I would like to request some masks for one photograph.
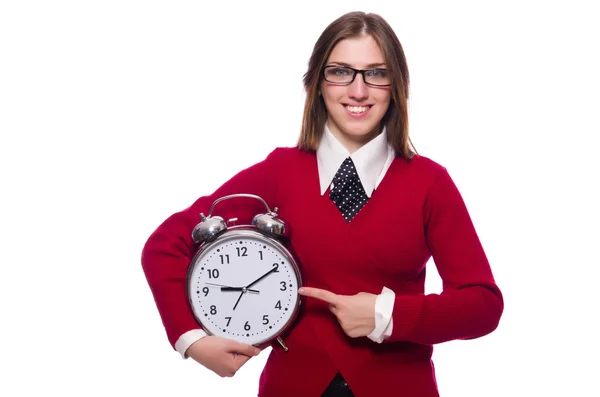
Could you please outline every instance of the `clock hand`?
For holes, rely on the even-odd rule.
[[[269,275],[274,272],[277,271],[278,267],[276,264],[273,268],[263,275],[249,284],[245,287],[242,288],[242,291],[235,304],[233,310],[235,310],[241,298],[248,288],[257,283],[261,280]]]
[[[229,288],[233,288],[233,287],[220,284],[210,283],[204,283],[207,285],[213,286],[224,287]]]
[[[245,289],[245,287],[231,287],[223,286],[221,289],[221,291],[232,291],[243,292],[244,290],[248,292],[259,293],[259,291],[258,290],[250,289]]]
[[[242,291],[239,296],[233,308],[233,310],[235,310],[237,306],[240,301],[242,296],[244,293],[244,291]]]
[[[221,290],[222,291],[235,291],[239,292],[243,291],[244,287],[233,287],[220,284],[210,283],[205,283],[206,285],[222,287]],[[247,289],[248,292],[259,293],[259,291],[257,290],[251,289]]]
[[[246,286],[247,289],[260,281],[272,273],[278,270],[278,266],[274,266],[273,268],[263,275]]]

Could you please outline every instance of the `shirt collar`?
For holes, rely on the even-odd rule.
[[[387,140],[386,128],[376,137],[360,148],[351,155],[343,145],[339,142],[326,125],[320,142],[316,152],[321,192],[321,196],[325,193],[331,184],[336,173],[343,162],[347,157],[351,157],[357,171],[358,175],[368,197],[370,197],[380,179],[380,175],[388,159],[389,150]]]

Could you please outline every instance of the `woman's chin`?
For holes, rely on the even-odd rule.
[[[371,139],[377,135],[374,127],[369,126],[368,128],[351,128],[345,129],[343,133],[350,139],[357,141],[367,141]]]

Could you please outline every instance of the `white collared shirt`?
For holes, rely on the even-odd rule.
[[[369,199],[385,175],[395,157],[395,152],[387,142],[386,128],[376,137],[353,153],[351,155],[331,132],[326,125],[324,133],[316,152],[321,193],[322,196],[332,184],[333,179],[338,169],[347,157],[351,157],[355,165],[358,175]],[[375,342],[380,343],[391,335],[393,326],[392,312],[395,299],[395,293],[384,286],[381,294],[377,296],[375,306],[375,329],[367,336]],[[175,348],[183,358],[187,358],[185,354],[190,345],[207,335],[205,331],[198,328],[187,332],[180,336],[175,344]]]
[[[353,153],[351,154],[337,139],[331,132],[326,125],[325,130],[316,152],[317,157],[321,194],[323,196],[330,186],[336,173],[343,162],[347,157],[351,157],[356,169],[361,182],[366,193],[369,199],[385,175],[395,157],[395,153],[393,149],[387,142],[387,133],[385,129],[376,137]]]

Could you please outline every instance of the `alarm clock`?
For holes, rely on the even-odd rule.
[[[187,294],[194,316],[206,333],[257,346],[268,344],[274,340],[278,341],[284,350],[288,350],[280,335],[291,325],[297,314],[300,304],[298,292],[302,282],[298,266],[292,254],[279,239],[289,236],[289,228],[277,215],[277,207],[272,211],[261,197],[250,194],[234,194],[219,198],[212,205],[207,216],[200,212],[201,222],[192,230],[192,238],[199,247],[188,268],[187,279]],[[229,225],[238,218],[226,221],[221,217],[212,215],[215,206],[222,201],[241,197],[252,198],[263,202],[267,212],[255,215],[250,225]]]

